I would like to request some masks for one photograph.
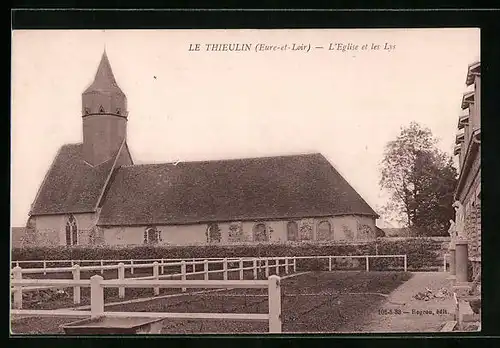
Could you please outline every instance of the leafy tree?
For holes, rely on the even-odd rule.
[[[430,130],[412,121],[409,126],[402,128],[399,136],[394,140],[387,143],[381,166],[381,176],[380,185],[390,193],[390,200],[384,208],[384,212],[395,217],[397,221],[410,228],[414,235],[447,235],[449,220],[454,218],[453,199],[453,194],[457,181],[457,173],[451,157],[436,147],[437,141]]]

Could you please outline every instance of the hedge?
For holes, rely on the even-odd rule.
[[[236,245],[209,245],[187,246],[155,246],[145,245],[125,247],[107,246],[85,246],[69,247],[65,246],[47,247],[34,247],[12,248],[12,261],[35,260],[68,260],[145,259],[171,259],[243,257],[303,256],[350,255],[373,255],[378,254],[407,255],[408,269],[434,269],[443,265],[443,242],[425,238],[419,239],[411,239],[390,241],[386,239],[362,243],[323,244],[303,243],[286,244]],[[401,268],[403,264],[402,259],[382,258],[370,260],[370,268],[374,270],[395,267]],[[334,263],[339,264],[341,260]]]

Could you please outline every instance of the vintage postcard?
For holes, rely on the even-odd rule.
[[[183,334],[396,333],[481,331],[481,131],[480,118],[481,82],[480,30],[476,28],[394,29],[194,30],[13,30],[12,38],[11,335]]]

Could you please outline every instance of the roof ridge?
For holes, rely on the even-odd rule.
[[[83,142],[80,142],[76,143],[66,143],[61,145],[61,148],[65,146],[72,146],[83,145]]]
[[[94,207],[94,210],[97,210],[103,198],[104,194],[104,193],[108,187],[110,182],[110,179],[116,166],[116,164],[126,143],[126,139],[124,139],[117,152],[115,156],[109,160],[102,163],[107,163],[108,161],[113,160],[113,163],[110,169],[106,179],[100,193],[98,198]]]
[[[233,158],[223,159],[193,160],[168,162],[146,163],[141,163],[129,165],[124,165],[120,167],[130,167],[154,165],[166,165],[168,164],[175,165],[179,163],[207,163],[222,162],[241,161],[250,160],[273,159],[280,158],[303,157],[320,156],[326,159],[322,153],[318,152],[313,152],[309,153],[303,153],[284,155],[270,155],[258,157],[247,157]]]

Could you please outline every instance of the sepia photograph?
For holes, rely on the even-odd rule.
[[[10,336],[30,335],[176,335],[428,333],[481,332],[481,86],[480,29],[473,28],[376,29],[12,30],[11,63],[11,177]]]

